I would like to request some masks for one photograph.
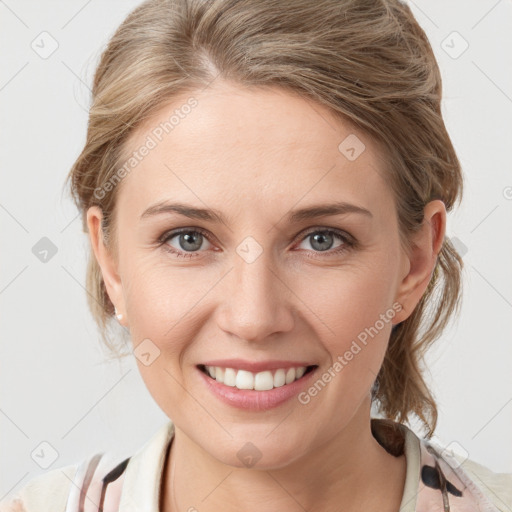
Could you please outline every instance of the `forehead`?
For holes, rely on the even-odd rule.
[[[278,204],[287,209],[299,201],[329,196],[356,196],[367,204],[389,198],[384,172],[382,154],[376,142],[350,124],[335,118],[327,108],[300,95],[277,88],[246,88],[221,81],[203,91],[194,91],[175,98],[161,109],[134,132],[125,146],[127,175],[123,180],[119,201],[130,201],[131,207],[142,211],[148,203],[169,198],[213,202],[221,209],[223,204],[236,199],[238,208],[254,207],[259,209]]]

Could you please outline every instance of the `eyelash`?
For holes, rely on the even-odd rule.
[[[356,248],[357,244],[356,240],[345,232],[332,228],[312,228],[302,236],[299,241],[301,242],[311,235],[317,233],[325,233],[334,235],[342,240],[343,244],[336,249],[324,251],[312,251],[317,254],[325,254],[329,256],[337,256],[351,249]],[[200,228],[183,228],[166,232],[157,239],[165,251],[170,253],[179,258],[184,258],[188,259],[198,257],[201,251],[187,252],[178,251],[170,246],[166,243],[174,237],[183,233],[200,233],[211,243],[212,243],[206,231]],[[307,250],[307,257],[317,260],[319,256],[312,256],[308,253],[312,252]]]

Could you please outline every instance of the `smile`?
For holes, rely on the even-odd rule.
[[[218,366],[214,366],[198,365],[199,369],[211,378],[222,384],[242,390],[266,391],[291,384],[316,368],[316,365],[285,368],[281,368],[273,370],[267,370],[256,373],[241,369],[225,368]]]

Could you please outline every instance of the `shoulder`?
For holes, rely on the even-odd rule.
[[[156,497],[163,462],[174,434],[174,424],[169,421],[160,427],[156,433],[132,456],[122,457],[112,452],[100,452],[92,454],[81,462],[49,471],[32,479],[14,495],[0,502],[0,512],[77,512],[86,509],[91,511],[117,510],[122,502],[124,483],[128,480],[128,490],[125,500],[129,501],[134,498],[133,491],[137,487],[136,496],[143,493],[142,500],[152,499],[155,505],[147,509],[157,510]]]
[[[408,472],[404,494],[404,511],[433,512],[448,510],[455,512],[478,510],[489,512],[512,512],[512,473],[498,473],[468,457],[468,453],[460,454],[450,449],[451,445],[444,446],[442,440],[426,439],[407,426],[387,419],[372,419],[372,431],[381,444],[392,454],[406,453]],[[401,435],[397,436],[398,431]]]
[[[118,502],[119,488],[123,480],[122,476],[130,458],[129,457],[120,462],[110,453],[96,453],[78,463],[55,469],[42,474],[32,479],[19,491],[15,495],[0,503],[0,512],[76,512],[83,510],[85,498],[98,509],[102,510],[104,505]]]
[[[460,464],[460,466],[473,481],[483,489],[484,493],[488,495],[491,500],[500,510],[505,510],[508,512],[512,509],[512,473],[498,473],[493,471],[489,468],[475,461],[458,457],[456,459]]]
[[[0,502],[0,512],[30,512],[34,511],[41,512],[54,512],[65,511],[67,501],[71,486],[80,464],[76,464],[63,467],[46,472],[34,478],[24,485],[21,490],[9,498]]]
[[[445,486],[447,493],[452,501],[463,509],[466,503],[478,504],[480,509],[507,512],[512,511],[512,473],[498,473],[479,463],[464,456],[455,453],[448,448],[444,448],[437,443],[430,441],[422,440],[422,471],[421,475],[422,483],[429,487]],[[440,480],[436,479],[433,465],[443,476]]]

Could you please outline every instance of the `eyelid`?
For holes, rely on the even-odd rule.
[[[357,240],[353,236],[344,230],[337,228],[330,227],[326,226],[315,226],[302,231],[298,234],[295,240],[301,241],[309,235],[313,233],[320,232],[331,232],[344,239],[348,242],[355,244]]]
[[[163,244],[170,239],[182,233],[193,232],[197,232],[201,234],[207,238],[210,243],[213,243],[211,239],[210,234],[205,230],[201,228],[197,227],[184,227],[182,228],[178,228],[165,231],[162,235],[158,237],[158,241]]]

